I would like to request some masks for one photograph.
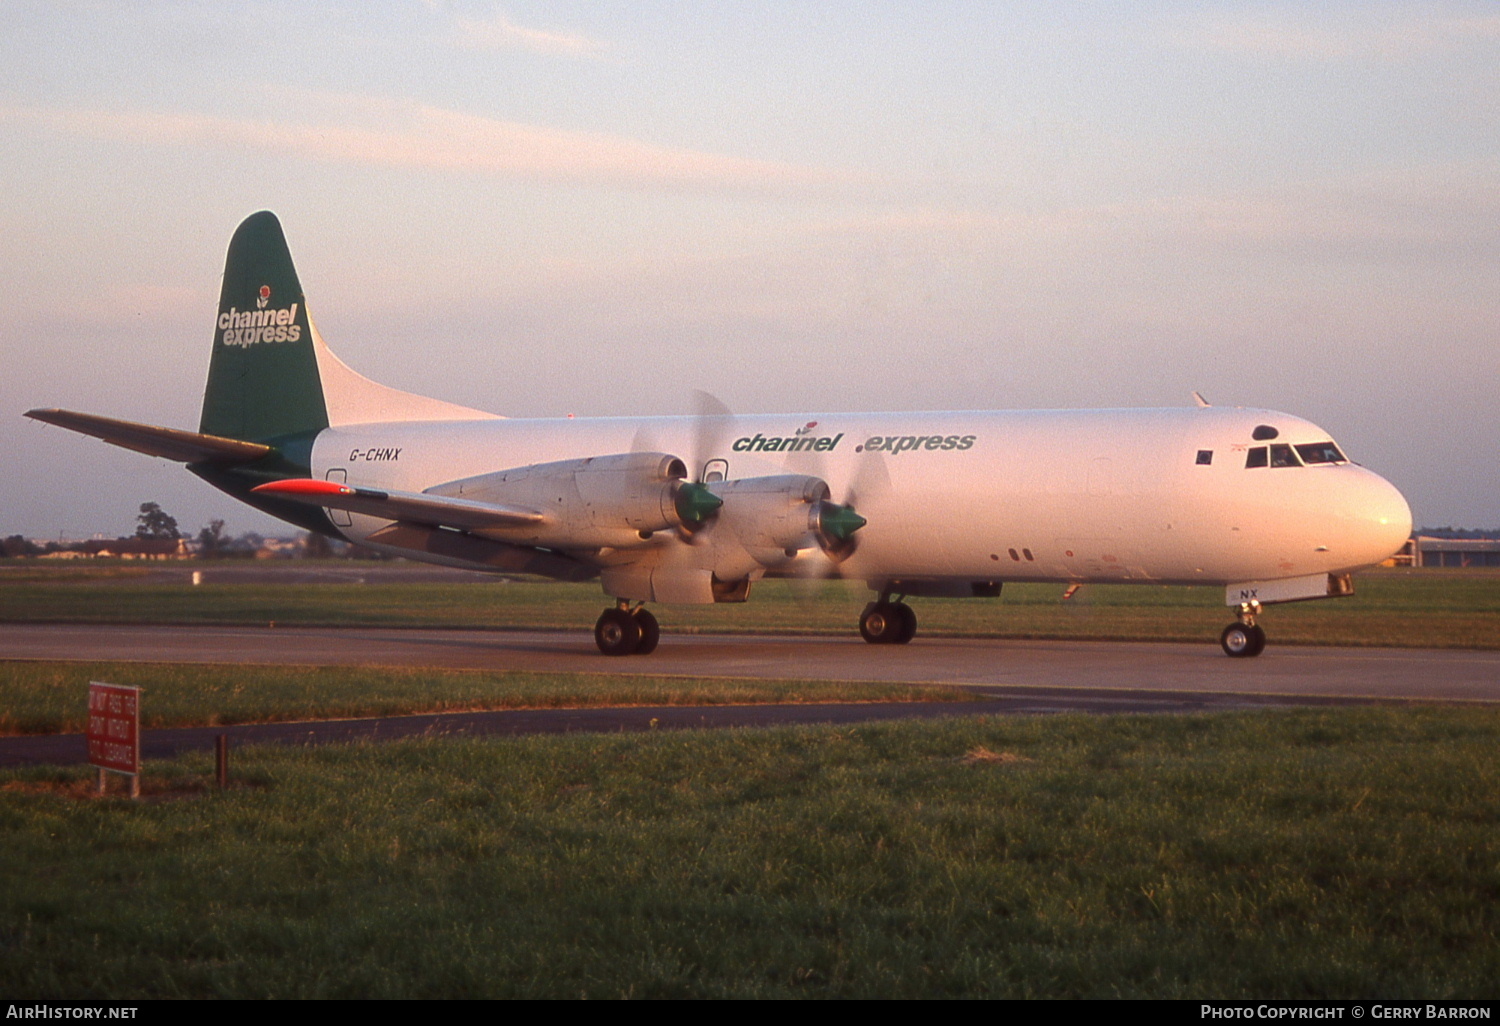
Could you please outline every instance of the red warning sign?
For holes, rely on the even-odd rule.
[[[140,774],[139,713],[141,688],[91,681],[89,692],[89,713],[86,734],[90,763],[100,768],[128,774]]]

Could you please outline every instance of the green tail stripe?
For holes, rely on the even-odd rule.
[[[281,226],[274,214],[264,210],[247,218],[237,229],[229,246],[199,431],[203,433],[273,445],[291,436],[307,437],[329,425],[304,297]]]

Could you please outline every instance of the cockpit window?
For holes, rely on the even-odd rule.
[[[1325,441],[1298,445],[1280,444],[1252,447],[1247,450],[1245,465],[1247,469],[1270,467],[1299,467],[1304,465],[1346,463],[1347,459],[1333,442]]]
[[[1295,446],[1296,451],[1304,463],[1308,464],[1339,463],[1347,462],[1345,457],[1334,443],[1330,441],[1315,443],[1303,444]]]
[[[1289,444],[1275,444],[1270,446],[1270,464],[1272,468],[1283,467],[1293,467],[1302,465]]]

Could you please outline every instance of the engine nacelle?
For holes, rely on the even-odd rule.
[[[773,565],[794,557],[795,551],[817,545],[818,505],[829,498],[829,486],[819,478],[803,475],[777,475],[712,483],[708,488],[724,502],[715,522],[715,533],[730,533],[762,565]]]
[[[803,475],[777,475],[696,485],[722,505],[688,534],[689,545],[663,547],[648,555],[620,552],[612,554],[600,573],[605,590],[616,597],[637,601],[696,603],[745,601],[752,581],[771,571],[785,570],[811,549],[821,549],[830,560],[847,553],[852,535],[866,523],[852,508],[829,501],[830,487],[820,478]]]
[[[641,546],[654,532],[672,529],[701,520],[720,504],[704,487],[686,482],[686,469],[681,459],[661,452],[617,454],[526,466],[455,481],[429,490],[432,494],[534,509],[545,516],[542,523],[519,527],[485,528],[471,533],[516,544],[578,550],[605,547]]]

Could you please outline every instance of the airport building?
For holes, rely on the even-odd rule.
[[[1415,535],[1396,558],[1397,565],[1408,565],[1418,567],[1500,567],[1500,538],[1452,538]]]

